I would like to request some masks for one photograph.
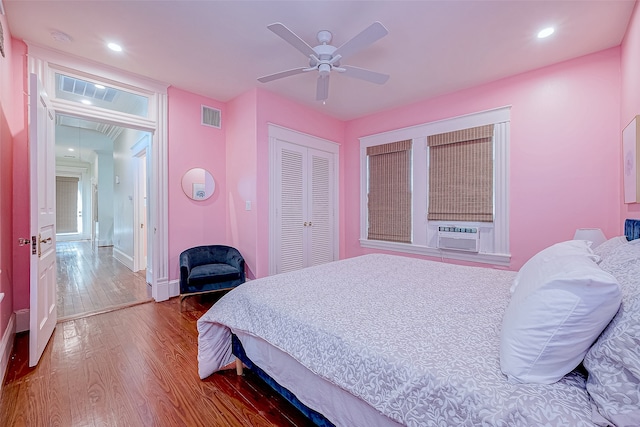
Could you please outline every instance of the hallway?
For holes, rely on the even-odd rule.
[[[151,300],[151,287],[146,283],[144,270],[134,273],[112,256],[112,247],[102,247],[92,246],[91,241],[74,241],[70,242],[58,242],[56,247],[57,267],[57,311],[58,321],[71,319],[133,305]]]

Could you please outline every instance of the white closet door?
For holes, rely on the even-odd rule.
[[[280,141],[277,153],[277,162],[279,169],[276,178],[278,185],[276,193],[276,202],[279,207],[278,218],[277,217],[279,231],[277,248],[279,253],[277,267],[277,273],[300,269],[305,266],[305,252],[304,243],[306,207],[306,189],[307,185],[306,174],[306,148]]]
[[[307,216],[308,226],[306,230],[308,242],[306,246],[307,250],[305,266],[309,266],[326,263],[334,260],[334,190],[334,169],[333,154],[317,150],[309,149],[307,158],[309,182],[307,203],[309,215]]]
[[[273,125],[269,125],[269,167],[270,171],[269,238],[269,274],[277,274],[337,260],[339,256],[338,237],[338,194],[339,146],[333,142]]]

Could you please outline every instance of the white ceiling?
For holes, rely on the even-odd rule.
[[[347,120],[484,83],[619,45],[622,40],[635,4],[635,0],[545,0],[527,1],[523,0],[327,1],[179,1],[137,0],[47,1],[2,0],[10,30],[14,37],[113,66],[225,102],[258,86],[341,119]],[[260,76],[308,65],[303,55],[267,29],[267,25],[280,21],[314,47],[317,30],[328,29],[334,34],[333,44],[338,47],[375,21],[380,21],[389,31],[388,35],[343,63],[392,75],[383,87],[332,73],[328,102],[324,105],[315,101],[315,74],[307,73],[263,84],[256,81]],[[536,32],[548,25],[556,26],[556,33],[548,39],[536,39]],[[107,41],[117,41],[125,49],[119,54],[105,49]],[[70,42],[56,41],[51,34],[55,30],[70,35]]]

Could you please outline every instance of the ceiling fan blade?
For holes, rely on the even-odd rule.
[[[311,55],[315,55],[314,49],[289,29],[281,23],[278,22],[273,24],[268,25],[267,28],[269,29],[302,53],[308,58]]]
[[[269,75],[258,78],[257,80],[263,83],[269,82],[278,79],[302,73],[309,70],[303,66],[302,68],[298,68],[284,71]]]
[[[356,53],[388,34],[388,31],[380,22],[376,21],[357,35],[336,49],[332,56],[340,55],[344,58]]]
[[[378,84],[382,84],[386,83],[390,76],[389,75],[380,73],[357,67],[350,66],[346,66],[339,67],[345,70],[342,74],[352,77],[368,81],[374,83]]]
[[[329,75],[325,76],[319,76],[317,80],[317,84],[316,101],[324,101],[328,98],[329,90]]]

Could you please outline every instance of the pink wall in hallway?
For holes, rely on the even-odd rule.
[[[621,65],[622,70],[621,111],[620,131],[626,127],[636,115],[640,115],[640,8],[636,2],[635,8],[622,44]],[[624,204],[624,198],[622,194],[621,201],[621,219],[634,218],[640,219],[640,203],[628,204]],[[620,176],[620,185],[622,189],[622,170]],[[621,145],[621,136],[615,143]],[[622,163],[622,157],[618,160]]]
[[[169,276],[170,280],[179,279],[179,255],[184,249],[195,246],[210,244],[226,244],[226,238],[224,225],[226,220],[226,182],[225,137],[223,129],[201,125],[201,105],[221,109],[223,121],[226,113],[224,104],[217,101],[175,88],[170,86],[168,93],[168,166]],[[216,185],[214,195],[205,201],[194,201],[186,196],[181,187],[182,176],[190,169],[198,167],[206,169],[213,175]]]
[[[346,252],[347,257],[366,253],[359,244],[359,137],[504,106],[511,105],[510,179],[510,248],[512,256],[511,269],[517,269],[530,257],[542,248],[559,241],[571,239],[577,227],[600,227],[608,237],[620,234],[619,208],[620,192],[620,149],[618,144],[620,115],[620,47],[608,50],[495,82],[349,122],[347,126],[345,148]]]

